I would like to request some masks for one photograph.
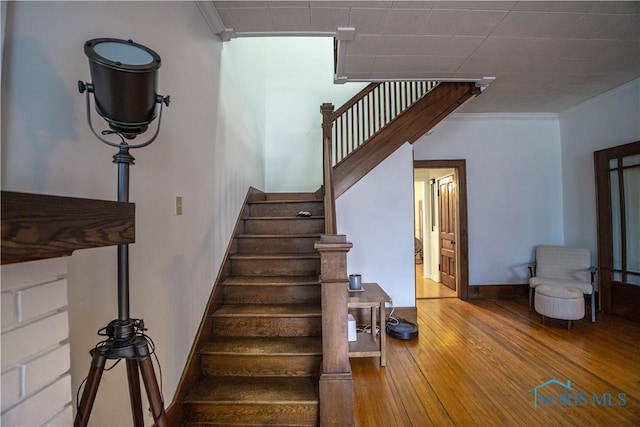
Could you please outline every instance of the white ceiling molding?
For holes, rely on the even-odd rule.
[[[484,77],[478,81],[475,82],[476,87],[479,87],[481,91],[483,91],[491,85],[496,79],[496,77]]]
[[[336,32],[336,38],[340,41],[350,41],[354,40],[356,32],[355,28],[351,27],[339,27]]]
[[[196,4],[208,25],[214,35],[219,36],[224,41],[228,41],[234,37],[234,30],[225,28],[224,24],[213,2],[214,1],[195,1]]]
[[[355,28],[351,27],[339,27],[336,32],[337,47],[336,64],[336,71],[334,77],[334,83],[339,84],[345,84],[348,80],[345,74],[345,62],[349,43],[355,39]]]
[[[335,37],[337,33],[333,32],[313,31],[281,31],[259,32],[245,32],[233,31],[234,37],[301,37]]]

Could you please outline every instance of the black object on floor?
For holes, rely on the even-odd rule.
[[[403,319],[397,319],[397,323],[392,321],[388,322],[386,326],[386,333],[390,336],[398,339],[409,340],[418,337],[418,326],[415,324],[407,321]]]

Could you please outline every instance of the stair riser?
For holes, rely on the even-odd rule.
[[[274,356],[214,355],[203,354],[201,357],[201,370],[202,374],[212,376],[258,376],[262,377],[269,376],[317,376],[319,372],[321,361],[321,355],[311,356],[286,356],[278,355]]]
[[[265,200],[270,201],[306,201],[315,200],[319,198],[314,194],[316,193],[306,192],[302,193],[298,192],[290,193],[278,192],[280,193],[266,193]]]
[[[320,285],[288,286],[268,286],[264,285],[254,286],[235,286],[225,285],[224,290],[224,302],[228,304],[254,303],[259,304],[312,304],[321,302]]]
[[[316,426],[318,422],[318,405],[314,403],[245,404],[211,403],[188,403],[185,405],[187,422],[194,422],[209,423],[213,425],[244,425],[299,425]]]
[[[319,259],[311,258],[309,259],[248,259],[232,260],[231,265],[232,274],[238,276],[314,276],[319,274],[320,270],[320,263]]]
[[[212,326],[212,332],[214,336],[251,336],[255,337],[276,336],[320,336],[321,332],[321,317],[218,317],[213,319]]]
[[[324,207],[322,202],[289,202],[287,203],[257,203],[249,205],[249,215],[255,217],[295,217],[299,211],[303,210],[311,212],[313,216],[324,216]]]
[[[324,218],[292,218],[290,219],[246,219],[244,222],[244,232],[247,234],[324,234]]]
[[[292,238],[282,237],[276,238],[238,238],[238,253],[255,254],[293,253],[311,253],[315,252],[314,244],[319,241],[319,237]]]

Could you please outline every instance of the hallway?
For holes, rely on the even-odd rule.
[[[416,299],[452,298],[457,297],[456,292],[444,285],[427,278],[423,278],[424,264],[416,264],[415,268],[416,292]]]

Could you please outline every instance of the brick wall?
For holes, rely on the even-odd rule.
[[[69,426],[73,424],[73,414],[70,369],[70,355],[67,301],[66,258],[50,259],[2,266],[1,277],[1,424],[5,426]]]

